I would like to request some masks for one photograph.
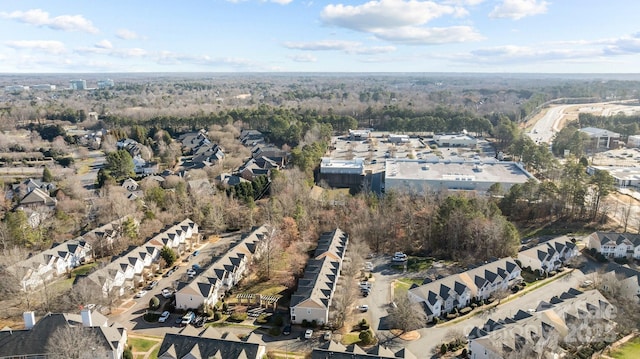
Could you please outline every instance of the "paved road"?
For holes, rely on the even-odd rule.
[[[82,160],[84,161],[89,160],[90,163],[88,172],[80,175],[80,179],[81,183],[85,188],[90,190],[95,188],[95,184],[97,179],[97,174],[99,170],[105,166],[106,162],[106,157],[103,151],[96,150],[94,151],[90,151],[87,157],[81,159],[77,158],[76,160]]]
[[[551,144],[553,138],[556,132],[560,130],[559,125],[566,109],[576,105],[563,105],[559,106],[554,106],[549,108],[543,117],[538,120],[528,134],[535,143],[547,143]]]
[[[180,328],[175,324],[175,320],[178,318],[178,314],[172,314],[166,323],[146,323],[142,318],[148,307],[148,303],[152,296],[157,296],[162,302],[167,300],[160,294],[162,290],[167,287],[175,288],[178,280],[187,280],[186,270],[196,263],[202,266],[207,265],[210,260],[214,260],[228,249],[233,242],[239,239],[240,234],[232,234],[234,235],[221,236],[220,240],[212,244],[208,242],[203,243],[199,248],[200,252],[198,256],[189,258],[189,261],[181,261],[177,263],[181,268],[167,278],[161,277],[157,286],[146,294],[141,298],[133,298],[123,304],[122,307],[129,307],[125,311],[116,315],[110,316],[111,319],[120,323],[130,330],[142,335],[151,335],[162,336],[168,332],[177,332]]]
[[[372,318],[380,318],[373,326],[376,331],[379,342],[391,348],[397,349],[405,347],[420,357],[426,357],[439,347],[451,331],[460,331],[466,335],[474,326],[482,326],[489,318],[499,319],[515,315],[519,309],[526,310],[536,308],[540,301],[546,301],[555,295],[559,295],[572,287],[576,288],[588,277],[582,272],[577,270],[550,283],[527,293],[523,296],[502,304],[489,312],[480,314],[455,324],[419,329],[420,339],[410,342],[405,341],[395,337],[388,330],[385,320],[389,306],[388,295],[389,290],[382,289],[383,285],[390,286],[394,278],[402,277],[403,275],[391,269],[382,261],[374,272],[376,283],[369,302]]]

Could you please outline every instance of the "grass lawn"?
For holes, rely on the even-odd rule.
[[[158,343],[158,341],[140,338],[128,338],[128,343],[133,347],[132,351],[135,352],[146,352],[150,350],[154,345]]]
[[[432,267],[433,262],[433,258],[417,257],[412,256],[408,258],[406,264],[407,268],[407,272],[419,272],[424,271]],[[404,264],[400,263],[392,263],[391,266],[393,268],[400,271],[404,270]]]
[[[348,345],[355,344],[360,342],[360,340],[359,336],[360,332],[356,332],[351,332],[347,334],[343,335],[341,342],[344,345]]]
[[[416,278],[409,278],[405,277],[399,279],[395,281],[394,286],[394,295],[398,295],[402,293],[406,293],[410,288],[413,284],[421,285],[423,281],[422,279]]]
[[[94,263],[85,264],[75,268],[72,272],[72,277],[74,277],[78,275],[85,275],[91,271],[96,267],[98,263],[96,262],[92,262]]]
[[[637,337],[632,340],[626,343],[611,353],[610,356],[616,359],[633,359],[640,358],[640,338]]]
[[[152,359],[157,359],[158,357],[160,346],[159,346],[150,354],[149,358]]]

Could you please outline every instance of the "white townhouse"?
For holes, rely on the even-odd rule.
[[[105,267],[90,274],[87,277],[90,281],[101,287],[104,295],[106,296],[115,291],[119,296],[124,295],[126,289],[131,288],[135,288],[135,285],[144,281],[144,275],[159,258],[161,249],[165,245],[179,245],[199,232],[197,224],[189,219],[186,219],[181,222],[170,227],[163,232],[151,238],[144,244],[118,256],[113,258]]]
[[[582,292],[572,289],[558,296],[552,297],[548,302],[542,301],[535,312],[518,311],[514,316],[496,320],[490,319],[481,327],[474,327],[467,336],[469,340],[469,357],[473,359],[503,359],[516,357],[529,358],[555,358],[560,357],[566,352],[560,347],[560,342],[580,344],[584,342],[585,335],[598,336],[598,340],[611,340],[611,334],[616,335],[614,330],[615,324],[611,321],[616,309],[596,290]]]
[[[492,294],[499,290],[506,290],[521,280],[521,269],[512,258],[504,258],[466,271],[433,281],[426,279],[423,285],[410,289],[407,295],[412,302],[421,303],[429,321],[436,317],[440,317],[452,311],[456,308],[461,309],[469,305],[472,300],[481,300],[489,298]]]
[[[594,232],[586,238],[587,247],[591,249],[592,248],[606,257],[611,258],[629,258],[640,259],[640,234],[608,232]]]
[[[568,260],[580,254],[576,245],[569,237],[562,236],[536,245],[530,248],[522,250],[518,253],[517,258],[520,262],[523,268],[529,267],[532,271],[539,270],[546,273],[559,269]]]
[[[312,258],[307,264],[303,277],[298,280],[298,288],[291,298],[290,307],[291,323],[296,324],[315,321],[320,325],[328,323],[334,295],[349,239],[348,235],[337,227],[334,231],[324,233],[320,236],[317,247]]]
[[[245,275],[249,265],[252,261],[260,256],[264,249],[265,243],[265,239],[269,233],[269,228],[264,225],[255,229],[245,236],[232,248],[214,263],[207,268],[190,283],[179,283],[175,296],[176,298],[176,308],[181,309],[194,309],[203,304],[211,306],[216,304],[219,299],[223,296],[225,292],[237,284]]]
[[[13,265],[8,268],[9,272],[14,274],[20,280],[22,289],[35,289],[40,286],[45,282],[67,273],[85,261],[91,258],[91,246],[85,241],[81,239],[72,239],[63,243],[56,245],[49,249],[34,255],[27,259]]]

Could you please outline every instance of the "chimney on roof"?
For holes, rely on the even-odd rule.
[[[32,329],[35,325],[36,324],[35,315],[34,311],[28,311],[30,312],[25,312],[24,311],[23,316],[25,327],[28,330]]]
[[[92,321],[91,310],[89,309],[84,309],[81,311],[81,315],[83,326],[86,327],[92,327],[93,325]]]

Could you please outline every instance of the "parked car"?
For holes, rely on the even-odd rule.
[[[193,278],[196,274],[196,271],[191,268],[189,268],[186,273],[189,277]]]
[[[286,325],[283,329],[283,330],[282,334],[285,335],[290,335],[291,333],[291,325]]]
[[[137,293],[136,293],[135,297],[137,298],[141,298],[145,295],[147,294],[147,290],[143,290],[145,289],[141,290]]]
[[[363,281],[362,283],[361,281],[359,285],[362,290],[367,289],[371,289],[372,285],[371,282]]]
[[[583,288],[590,287],[592,284],[593,286],[593,281],[591,280],[586,280],[582,282],[580,286]]]
[[[199,328],[203,327],[206,320],[206,318],[202,316],[198,316],[193,322],[193,326],[197,328]]]
[[[190,311],[186,313],[182,318],[181,324],[186,326],[187,325],[191,323],[195,318],[195,314],[191,311]]]
[[[312,329],[308,329],[305,331],[304,338],[306,339],[310,339],[313,335],[313,331]]]
[[[168,311],[164,311],[158,319],[158,322],[164,323],[169,318],[170,314]]]
[[[173,291],[167,288],[164,288],[161,293],[164,298],[169,298],[173,295]]]
[[[159,281],[155,280],[153,281],[148,285],[147,290],[151,290],[157,286],[158,282]]]
[[[169,270],[162,276],[166,278],[172,275],[175,271],[172,269]]]
[[[400,255],[396,254],[394,256],[392,259],[393,262],[402,262],[407,261],[408,258],[406,254],[402,254],[402,252]]]
[[[199,250],[197,250],[193,252],[192,255],[194,257],[198,255],[199,254]]]
[[[193,264],[192,267],[193,270],[196,271],[200,270],[201,268],[199,264]]]
[[[331,340],[332,333],[329,331],[328,331],[323,334],[323,338],[326,342],[327,341]]]
[[[369,307],[367,306],[369,305],[361,305],[355,308],[359,309],[362,312],[367,312]]]

